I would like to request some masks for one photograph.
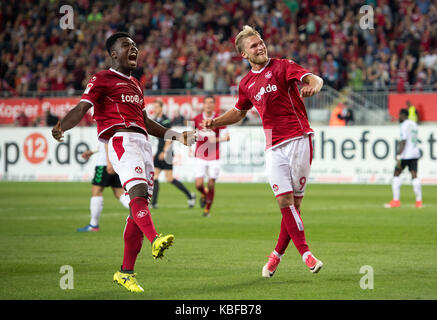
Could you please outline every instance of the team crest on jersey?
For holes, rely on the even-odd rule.
[[[268,79],[272,78],[273,74],[272,75],[272,71],[267,71],[265,75],[265,78]]]
[[[141,174],[143,171],[144,170],[140,167],[138,165],[135,169],[135,171],[136,173]]]
[[[273,184],[272,188],[274,192],[276,192],[280,189],[279,188],[277,184]]]

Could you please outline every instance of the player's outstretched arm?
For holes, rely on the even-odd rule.
[[[224,126],[231,125],[236,123],[243,119],[246,115],[247,114],[247,110],[245,110],[241,111],[235,108],[232,108],[219,117],[212,119],[206,119],[202,121],[202,126],[207,129],[213,129],[218,128]]]
[[[155,121],[149,118],[145,112],[143,114],[146,128],[149,134],[153,136],[167,140],[177,140],[185,145],[190,146],[195,143],[196,139],[195,131],[185,131],[181,133],[175,131],[171,129],[165,127],[161,125]]]
[[[74,127],[79,123],[86,113],[92,106],[89,102],[82,101],[68,112],[66,116],[60,121],[56,125],[52,130],[52,136],[57,140],[61,142],[63,141],[63,133],[68,130]]]
[[[313,74],[309,74],[303,78],[302,81],[305,85],[302,87],[300,92],[301,98],[313,96],[321,90],[323,86],[323,79]]]

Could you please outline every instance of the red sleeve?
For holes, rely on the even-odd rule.
[[[291,60],[283,60],[285,64],[286,72],[286,77],[287,81],[294,81],[292,80],[302,81],[302,79],[305,75],[310,74],[312,73],[299,65],[293,61]]]
[[[203,129],[199,127],[199,117],[197,116],[192,119],[192,120],[194,123],[194,127],[197,129]]]
[[[253,106],[252,102],[248,99],[246,94],[245,94],[243,89],[242,88],[241,83],[240,81],[239,89],[239,93],[238,100],[235,106],[235,108],[241,111],[246,110],[250,110]]]
[[[86,101],[90,103],[94,106],[97,102],[103,93],[104,88],[103,84],[104,84],[103,76],[97,74],[92,77],[88,83],[85,90],[83,94],[82,93],[81,101]]]

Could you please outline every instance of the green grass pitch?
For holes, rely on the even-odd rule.
[[[402,208],[384,209],[383,204],[391,199],[391,187],[386,185],[309,185],[302,206],[302,214],[308,243],[313,253],[324,262],[324,267],[319,274],[309,273],[292,242],[272,279],[261,278],[261,270],[277,240],[280,223],[280,212],[268,184],[217,184],[215,200],[210,218],[201,217],[201,208],[188,209],[183,194],[170,184],[161,183],[159,209],[151,210],[158,232],[175,234],[175,244],[166,253],[162,260],[152,260],[149,242],[145,241],[136,265],[137,279],[146,292],[138,294],[131,293],[112,282],[113,273],[121,266],[123,250],[123,231],[127,212],[113,196],[110,189],[106,189],[99,233],[78,233],[75,229],[89,223],[90,183],[34,183],[0,182],[0,282],[0,299],[65,299],[222,300],[366,299],[437,299],[437,186],[423,186],[424,209],[415,209],[412,187],[406,185],[401,188]],[[73,289],[61,289],[60,282],[63,275],[60,270],[66,264],[73,268]],[[359,272],[362,266],[371,266],[373,270],[373,289],[361,289],[360,279],[371,274]],[[193,191],[193,184],[186,184]]]

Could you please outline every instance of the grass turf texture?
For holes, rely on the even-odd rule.
[[[166,253],[162,260],[153,260],[149,243],[146,238],[136,264],[137,279],[146,292],[138,294],[131,293],[112,282],[113,273],[118,270],[122,262],[125,219],[128,213],[114,197],[110,189],[105,190],[104,208],[100,222],[100,231],[96,233],[78,233],[75,229],[89,223],[89,209],[90,183],[30,183],[0,182],[0,282],[9,284],[0,286],[0,299],[136,299],[207,300],[237,299],[241,300],[300,299],[437,299],[435,268],[437,264],[437,186],[423,186],[424,208],[415,210],[412,186],[403,186],[401,192],[402,208],[384,209],[383,204],[391,199],[391,187],[378,185],[309,185],[301,208],[308,243],[314,254],[324,262],[324,268],[316,275],[308,272],[292,242],[272,279],[261,278],[261,270],[276,243],[280,224],[280,212],[268,184],[217,184],[215,201],[209,218],[204,218],[199,207],[188,209],[183,194],[170,184],[164,183],[160,185],[159,209],[151,210],[158,232],[175,234],[175,244]],[[74,290],[60,289],[60,268],[64,265],[72,265],[74,273]],[[370,265],[374,271],[374,290],[360,288],[360,267]],[[186,184],[193,191],[193,184]]]

